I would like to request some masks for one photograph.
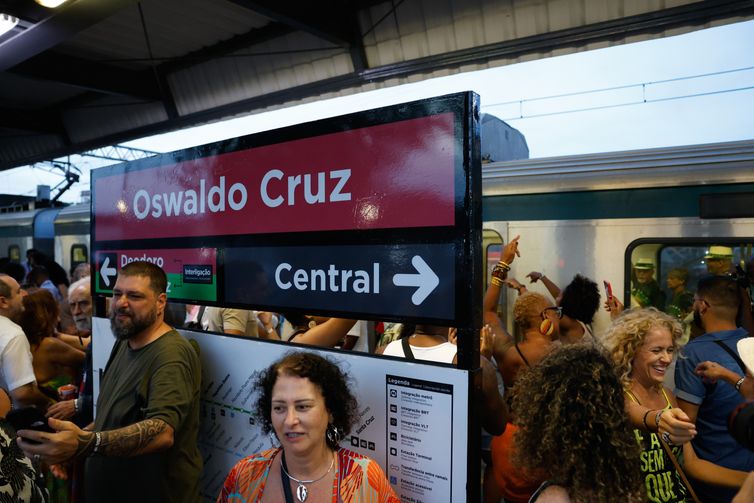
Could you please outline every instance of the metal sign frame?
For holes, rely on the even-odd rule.
[[[154,250],[215,250],[216,300],[210,301],[189,296],[170,299],[204,305],[302,313],[371,320],[387,320],[458,327],[458,369],[468,371],[468,437],[466,494],[469,501],[477,501],[480,495],[479,476],[481,384],[479,361],[479,333],[482,323],[482,208],[479,106],[479,97],[471,92],[465,92],[341,116],[232,139],[93,170],[91,175],[92,193],[91,233],[93,270],[92,290],[97,297],[95,304],[98,315],[104,315],[104,293],[97,288],[100,265],[98,258],[101,253]],[[160,166],[192,162],[216,162],[217,156],[289,142],[434,116],[441,114],[452,114],[452,193],[453,214],[452,223],[447,225],[415,225],[363,230],[359,228],[269,233],[121,239],[116,238],[100,239],[98,235],[98,204],[103,203],[118,206],[121,202],[104,198],[98,193],[97,184],[118,175],[141,176]],[[236,301],[226,298],[227,274],[234,274],[227,260],[233,249],[252,248],[286,248],[290,247],[370,247],[389,251],[404,247],[445,247],[452,251],[452,279],[445,291],[453,297],[451,309],[444,313],[428,315],[420,310],[413,314],[396,315],[388,309],[374,311],[292,306]],[[431,186],[434,180],[427,178],[426,183]],[[374,355],[363,355],[367,358],[379,358]],[[442,365],[422,362],[427,365]]]

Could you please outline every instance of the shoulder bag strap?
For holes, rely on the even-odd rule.
[[[409,360],[415,360],[415,357],[410,347],[409,342],[409,337],[403,337],[405,338],[401,339],[401,343],[403,350],[405,358]]]
[[[719,346],[731,356],[738,364],[742,370],[745,376],[746,374],[746,369],[745,365],[738,354],[734,351],[726,344],[722,341],[716,339],[712,341]]]
[[[682,481],[687,489],[689,495],[694,503],[700,503],[699,499],[695,493],[684,472],[677,460],[671,449],[667,444],[661,437],[660,435],[656,435],[666,453],[673,464]]]

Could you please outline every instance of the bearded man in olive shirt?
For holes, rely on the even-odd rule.
[[[85,472],[86,501],[95,502],[161,502],[190,503],[199,502],[198,483],[202,462],[197,446],[201,369],[197,353],[187,341],[163,321],[167,281],[164,271],[155,265],[145,262],[133,262],[121,269],[114,287],[110,316],[112,329],[117,339],[106,368],[100,388],[93,431],[83,431],[71,422],[48,419],[56,434],[20,429],[18,443],[28,456],[54,464],[76,457],[87,456]]]

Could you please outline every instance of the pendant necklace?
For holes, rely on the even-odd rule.
[[[308,496],[308,489],[305,484],[311,484],[321,480],[330,473],[334,465],[335,456],[333,456],[330,467],[328,469],[323,475],[316,479],[308,480],[299,480],[288,473],[285,458],[285,454],[283,450],[281,461],[281,469],[284,475],[283,482],[284,489],[287,488],[290,492],[290,488],[288,483],[288,479],[295,481],[298,485],[296,489],[296,497],[300,503],[304,503]]]

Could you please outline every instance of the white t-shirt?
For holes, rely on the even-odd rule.
[[[438,345],[427,347],[419,347],[410,345],[410,348],[416,360],[431,361],[443,363],[452,363],[457,352],[457,346],[449,342],[445,342]],[[384,355],[401,357],[405,358],[401,340],[397,340],[388,344],[383,352]]]
[[[4,316],[0,315],[0,386],[10,391],[36,381],[32,365],[32,356],[29,343],[21,327]]]
[[[207,307],[202,317],[201,323],[204,330],[222,333],[229,329],[241,331],[245,335],[249,337],[258,337],[256,315],[254,311],[229,308]]]

